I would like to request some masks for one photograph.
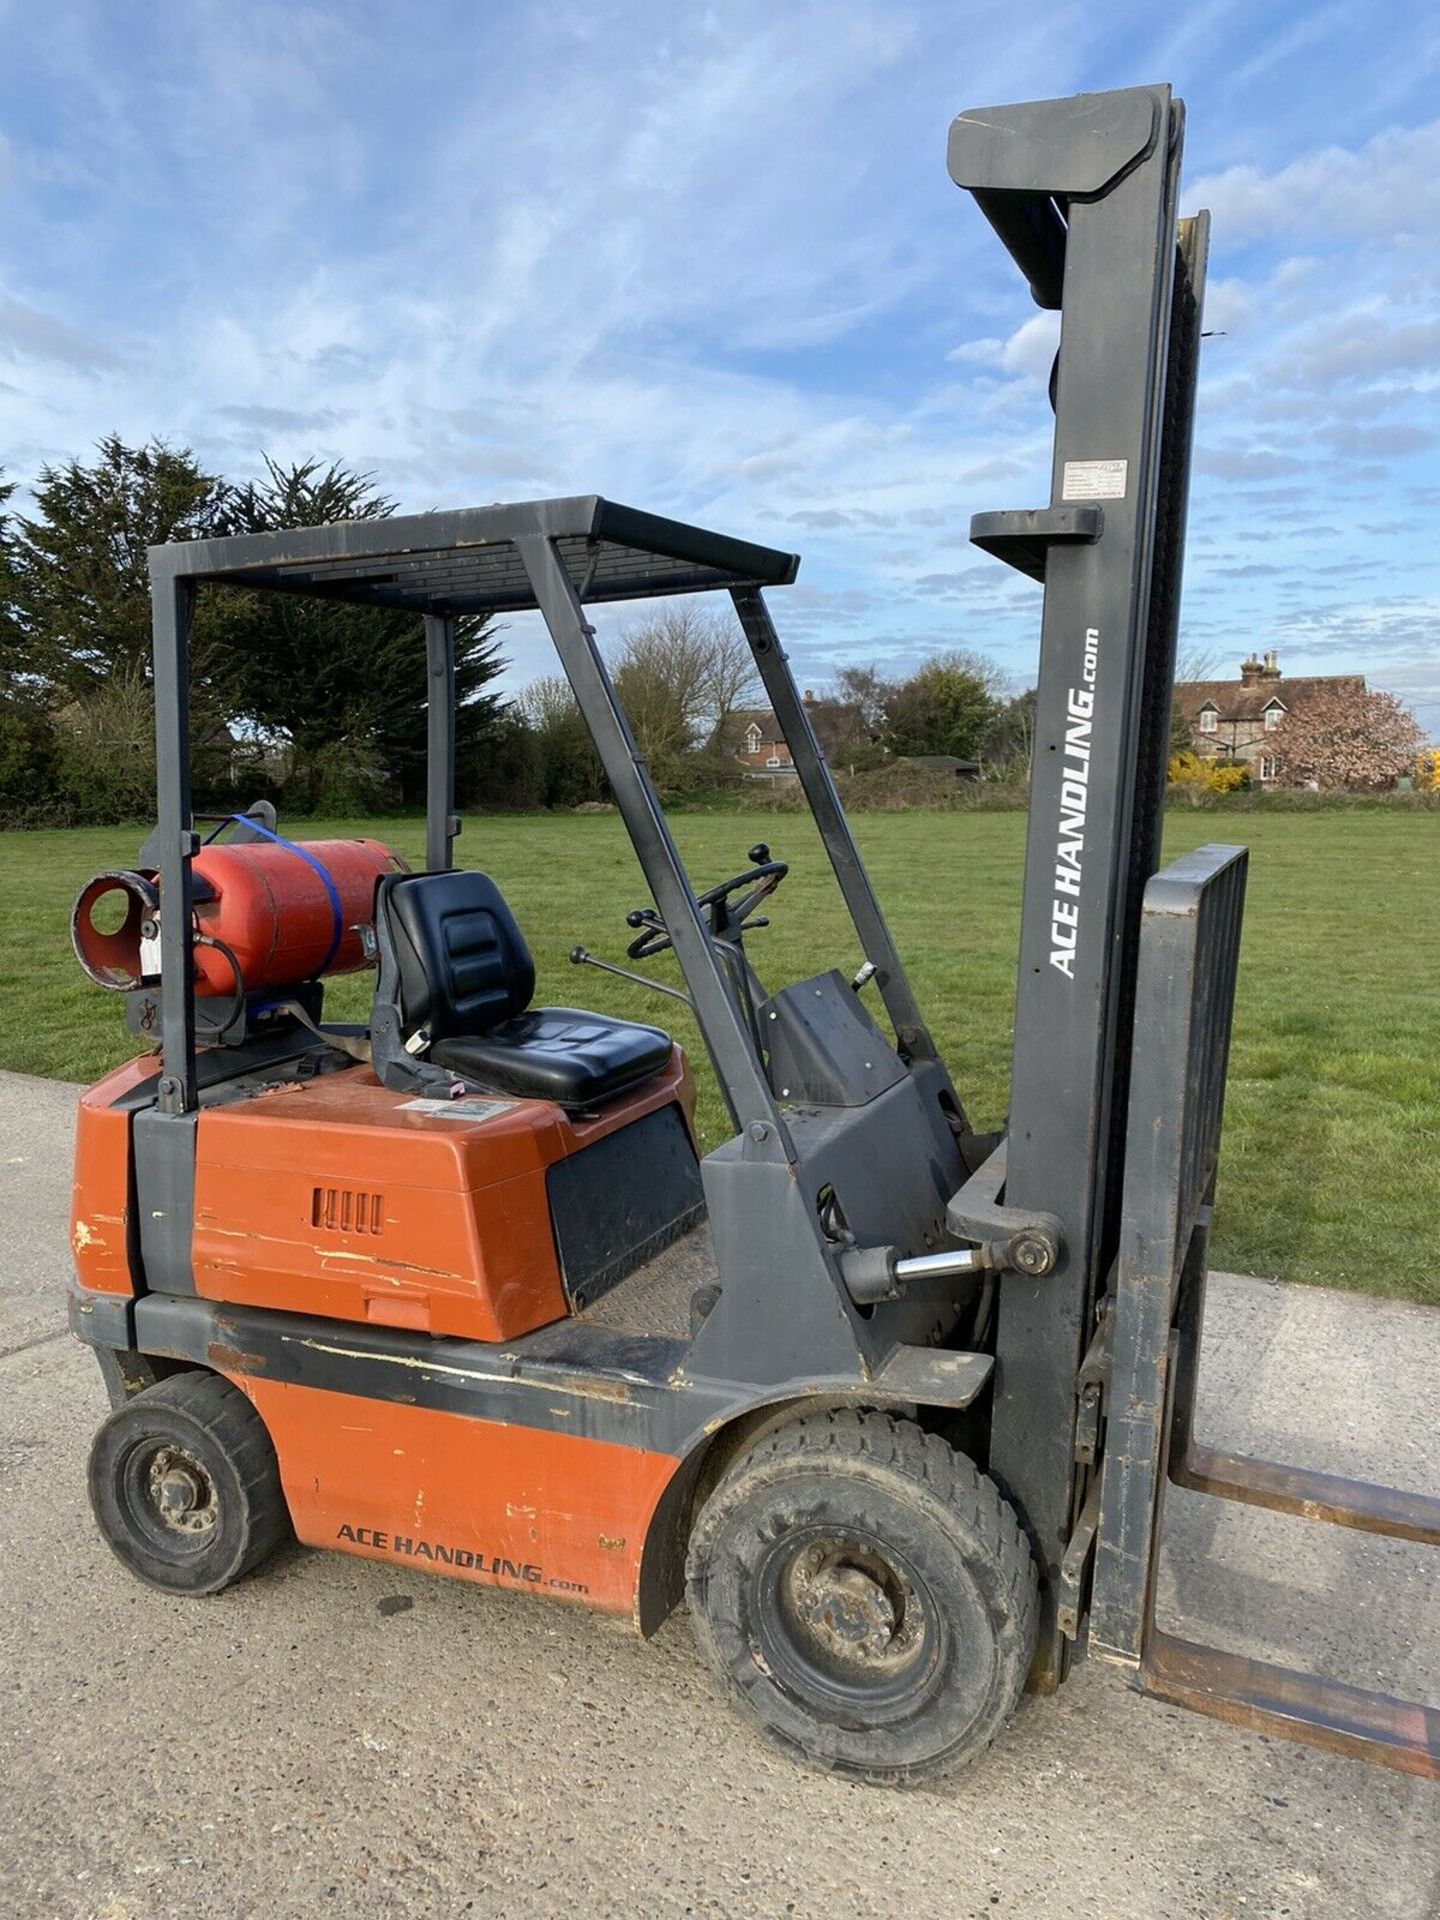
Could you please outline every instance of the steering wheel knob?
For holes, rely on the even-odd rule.
[[[754,865],[761,865],[769,862],[771,857],[771,851],[768,845],[762,843],[758,843],[749,849],[747,856]]]

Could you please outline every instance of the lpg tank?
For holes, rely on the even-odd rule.
[[[376,881],[405,864],[384,844],[372,839],[290,842],[278,839],[208,844],[194,857],[195,992],[203,998],[234,994],[237,971],[247,993],[288,989],[313,978],[353,971],[368,963],[357,927],[371,923]],[[159,977],[158,922],[165,909],[156,873],[116,870],[96,876],[80,891],[72,915],[72,941],[83,970],[102,987],[123,992]]]

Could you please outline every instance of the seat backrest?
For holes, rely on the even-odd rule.
[[[533,960],[516,920],[495,883],[483,872],[449,871],[399,876],[382,880],[377,894],[376,913],[384,916],[399,971],[402,1024],[406,1035],[426,1026],[433,1040],[478,1035],[526,1010],[536,986]]]

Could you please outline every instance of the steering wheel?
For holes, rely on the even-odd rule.
[[[696,906],[709,911],[711,936],[725,939],[738,934],[760,904],[777,888],[788,872],[788,863],[772,860],[768,846],[760,842],[747,851],[752,867],[698,896]],[[628,945],[627,954],[630,959],[644,959],[672,948],[673,941],[657,909],[644,907],[627,913],[626,925],[643,931]],[[736,894],[744,895],[735,905],[730,903]]]

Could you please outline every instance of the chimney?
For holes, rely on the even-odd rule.
[[[1241,663],[1241,687],[1248,688],[1255,686],[1264,676],[1265,670],[1260,660],[1252,652],[1251,656]]]
[[[812,690],[807,688],[803,694],[803,704],[807,706],[811,706],[815,704],[815,696]]]
[[[1273,649],[1266,652],[1264,659],[1264,668],[1262,676],[1266,681],[1278,681],[1281,677],[1277,662],[1277,653]]]

